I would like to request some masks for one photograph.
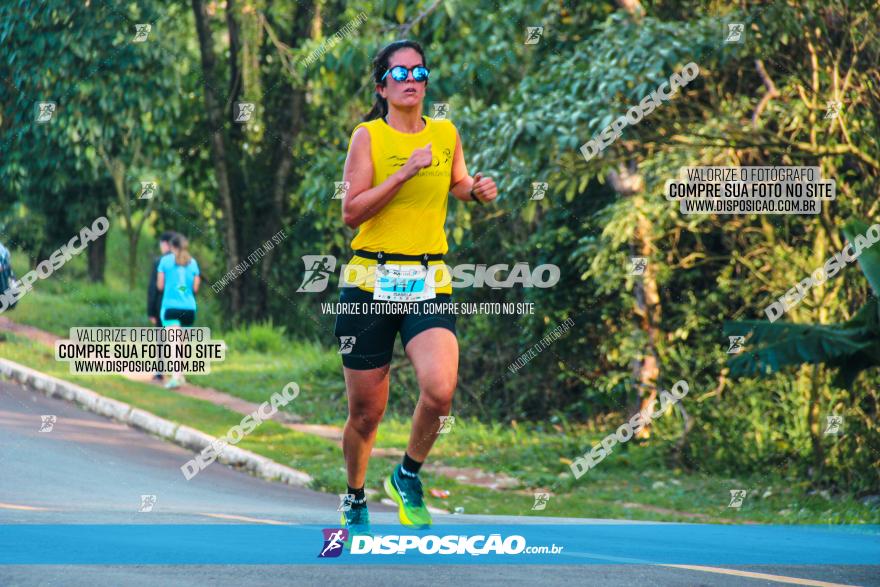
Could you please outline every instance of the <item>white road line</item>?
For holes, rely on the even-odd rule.
[[[208,513],[200,513],[197,515],[201,515],[214,518],[234,520],[246,522],[267,524],[270,525],[292,525],[292,523],[268,519],[251,518],[251,517],[232,515],[228,514]]]
[[[20,505],[4,503],[0,502],[0,509],[22,510],[27,511],[51,511],[47,508],[45,508],[30,506]]]
[[[744,577],[754,579],[772,581],[783,583],[816,587],[856,587],[851,585],[827,582],[809,579],[784,576],[722,568],[690,565],[665,564],[661,564],[657,566],[676,568]]]
[[[814,587],[857,587],[857,586],[800,578],[731,569],[706,566],[670,564],[663,564],[641,559],[633,558],[616,557],[603,554],[580,552],[561,553],[567,557],[589,558],[607,561],[612,564],[617,563],[639,564],[697,571],[736,576],[753,579]]]

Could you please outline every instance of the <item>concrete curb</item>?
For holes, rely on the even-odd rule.
[[[216,438],[188,426],[181,425],[125,403],[101,395],[84,387],[53,377],[6,359],[0,358],[0,377],[18,382],[22,385],[51,397],[58,397],[78,404],[85,409],[102,416],[113,419],[162,438],[198,453],[214,442]],[[308,474],[291,468],[249,451],[228,444],[219,454],[217,460],[223,463],[243,468],[254,475],[270,481],[279,481],[296,486],[305,487],[313,480]]]

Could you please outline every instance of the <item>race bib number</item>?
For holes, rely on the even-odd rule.
[[[436,298],[434,286],[427,281],[428,273],[427,268],[422,265],[408,265],[404,266],[384,264],[377,266],[373,299],[401,302],[412,302]]]

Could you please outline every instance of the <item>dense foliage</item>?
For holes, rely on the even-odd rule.
[[[771,2],[732,11],[726,3],[664,2],[630,13],[611,2],[391,2],[192,1],[192,11],[170,2],[110,5],[18,0],[0,6],[0,139],[0,239],[36,259],[89,219],[106,211],[135,228],[176,229],[189,234],[209,285],[282,228],[288,237],[274,252],[217,295],[231,322],[271,319],[293,337],[333,343],[333,317],[320,314],[319,303],[336,299],[335,279],[324,294],[297,294],[305,254],[334,254],[344,263],[352,231],[343,225],[333,183],[340,180],[351,129],[371,107],[370,58],[384,43],[406,36],[422,43],[432,75],[425,107],[445,101],[462,138],[469,171],[494,176],[502,194],[495,205],[480,207],[451,201],[447,228],[451,263],[556,263],[563,277],[555,288],[456,291],[458,301],[534,302],[534,316],[460,316],[461,370],[456,412],[496,419],[620,422],[648,387],[666,388],[686,378],[692,390],[680,410],[656,423],[651,436],[670,445],[670,458],[685,466],[723,471],[754,471],[771,466],[814,481],[869,492],[880,486],[880,372],[864,369],[847,388],[835,384],[836,368],[822,364],[785,367],[770,375],[732,376],[724,321],[764,320],[763,308],[843,247],[847,220],[880,220],[880,91],[877,1]],[[663,197],[664,182],[685,165],[811,165],[837,181],[837,197],[816,216],[686,216]],[[852,266],[811,293],[783,319],[798,324],[844,324],[877,299],[861,271]],[[602,156],[586,162],[577,148],[689,62],[699,64],[699,78],[624,133]],[[507,366],[568,317],[576,326],[514,374]],[[137,199],[131,188],[147,174],[160,179],[160,195],[152,201]],[[413,375],[404,368],[395,372],[394,402],[412,401]],[[33,123],[33,104],[48,97],[59,103],[51,126]],[[244,125],[231,122],[236,100],[257,103],[254,119]],[[823,435],[827,415],[844,415],[847,432],[841,437]],[[745,43],[724,43],[729,22],[745,22]],[[649,269],[642,279],[628,273],[631,256],[647,256]],[[153,23],[149,42],[133,44],[134,24]],[[547,198],[530,200],[532,182],[548,182]],[[335,42],[332,35],[364,13],[364,22]],[[529,26],[544,26],[539,43],[524,44]],[[837,117],[825,118],[829,100],[843,104]]]

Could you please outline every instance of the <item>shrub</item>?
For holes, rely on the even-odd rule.
[[[255,323],[226,333],[223,338],[229,350],[237,352],[246,352],[251,351],[260,353],[281,354],[290,344],[286,337],[284,327],[276,326],[270,320],[263,323]]]

